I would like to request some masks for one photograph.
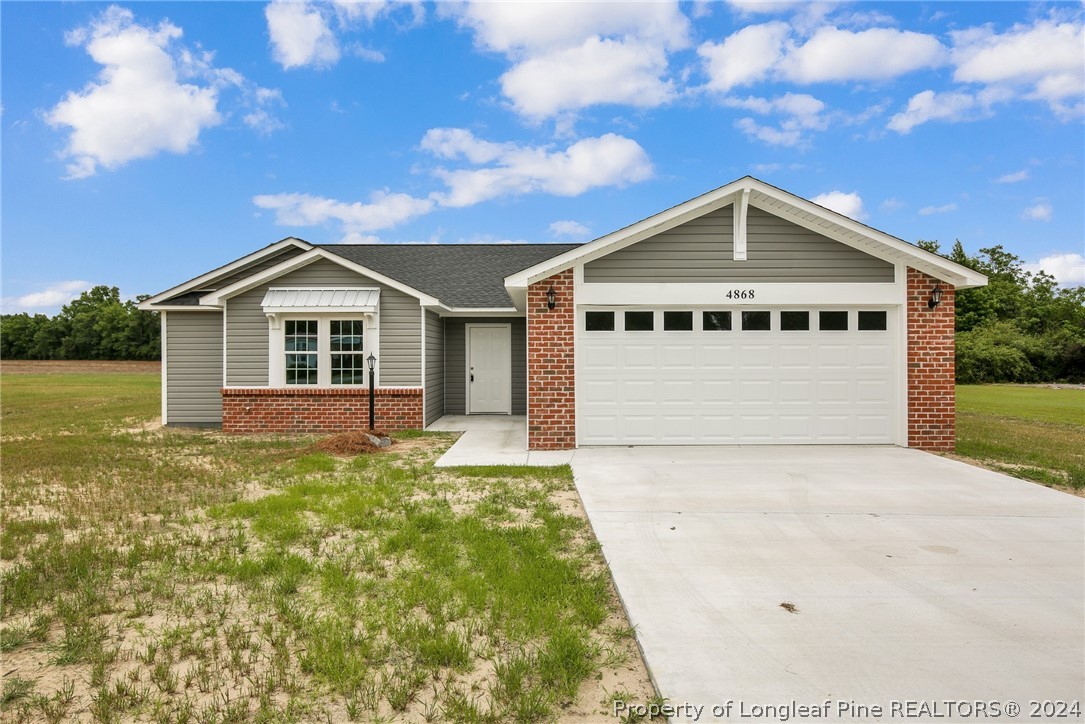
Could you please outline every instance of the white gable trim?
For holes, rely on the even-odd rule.
[[[583,246],[552,258],[505,278],[505,286],[515,301],[519,297],[514,292],[574,265],[586,263],[678,226],[687,221],[731,204],[749,193],[749,204],[883,260],[907,264],[961,288],[984,286],[987,281],[986,276],[935,254],[923,250],[909,243],[751,177],[747,176],[600,238]]]
[[[239,281],[234,284],[201,297],[200,304],[210,306],[220,306],[225,300],[250,290],[264,283],[323,259],[330,261],[384,285],[418,299],[422,305],[440,305],[439,300],[406,285],[316,246],[305,253]]]
[[[257,262],[266,257],[274,255],[288,248],[295,247],[306,251],[313,248],[310,244],[299,239],[289,237],[250,254],[151,297],[138,304],[139,309],[155,311],[167,308],[156,305],[174,296],[197,289],[216,278],[228,275],[252,263]],[[179,312],[182,305],[175,305]]]

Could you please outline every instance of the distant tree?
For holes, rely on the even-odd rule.
[[[84,292],[76,299],[64,306],[59,314],[52,318],[40,314],[31,316],[25,313],[5,315],[0,319],[0,357],[7,359],[79,359],[144,360],[159,359],[159,314],[138,309],[137,303],[148,297],[142,296],[135,301],[121,301],[118,288],[101,285]]]
[[[1085,287],[1060,288],[1055,278],[1042,270],[1033,274],[1024,269],[1023,261],[999,245],[980,249],[976,256],[967,255],[960,241],[956,240],[947,258],[988,275],[988,285],[959,291],[956,296],[957,366],[958,382],[1085,381]],[[932,253],[941,253],[938,241],[921,241],[916,244]]]

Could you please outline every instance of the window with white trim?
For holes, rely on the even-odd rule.
[[[288,386],[343,386],[368,384],[368,367],[366,359],[369,353],[367,323],[364,318],[340,315],[317,315],[303,318],[286,318],[282,320],[282,337],[283,383]]]

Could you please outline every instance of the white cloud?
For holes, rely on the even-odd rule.
[[[386,0],[333,0],[329,3],[304,0],[274,0],[264,8],[273,58],[285,69],[302,67],[327,68],[336,64],[345,53],[372,62],[384,62],[384,54],[357,42],[342,45],[339,35],[351,30],[360,23],[373,24],[379,17],[391,14],[401,9],[408,9],[413,17],[411,24],[420,23],[426,14],[420,2],[390,2]]]
[[[1023,92],[1025,98],[1047,102],[1056,114],[1065,119],[1080,115],[1083,109],[1082,98],[1085,94],[1085,26],[1080,22],[1058,22],[1049,19],[1036,21],[1033,25],[1016,25],[1005,33],[997,34],[989,25],[951,33],[954,40],[953,61],[957,65],[953,78],[958,82],[1010,87]]]
[[[885,213],[892,213],[901,209],[907,204],[904,201],[895,197],[890,197],[882,202],[879,206],[879,210]]]
[[[784,77],[799,83],[835,82],[858,80],[888,80],[920,69],[936,67],[945,61],[946,50],[934,36],[888,28],[873,28],[856,32],[829,26],[820,28],[807,42],[788,53],[781,63],[780,69]]]
[[[706,42],[697,49],[709,78],[707,89],[725,92],[735,87],[767,79],[789,81],[801,84],[863,80],[886,80],[921,69],[935,67],[945,62],[947,51],[934,36],[888,28],[876,28],[854,31],[831,26],[820,26],[808,40],[800,44],[793,37],[793,26],[778,21],[747,26],[729,36],[720,43]]]
[[[1053,207],[1048,203],[1043,201],[1039,201],[1031,206],[1026,208],[1022,213],[1022,219],[1048,222],[1052,220],[1053,214]]]
[[[579,140],[563,150],[494,142],[477,138],[469,130],[457,128],[436,128],[427,132],[418,147],[442,160],[467,162],[471,167],[450,169],[443,166],[432,169],[431,174],[444,183],[445,189],[421,197],[384,190],[376,192],[365,202],[347,202],[331,198],[301,193],[255,195],[253,202],[257,207],[275,211],[277,224],[288,226],[312,226],[338,221],[349,239],[372,239],[370,232],[393,227],[442,207],[466,207],[497,197],[539,192],[571,197],[600,186],[620,186],[650,178],[653,168],[644,149],[633,140],[613,134]]]
[[[934,120],[953,122],[973,120],[990,116],[992,103],[1005,99],[997,93],[983,92],[976,94],[952,91],[938,93],[932,90],[925,90],[913,96],[905,109],[890,118],[887,128],[902,134],[910,133],[916,126]]]
[[[856,220],[863,220],[866,215],[860,195],[856,192],[849,193],[835,190],[814,196],[810,200],[814,203]]]
[[[559,238],[574,238],[572,239],[584,238],[590,235],[590,229],[586,226],[576,221],[570,220],[560,220],[554,222],[549,225],[549,230],[552,235]]]
[[[176,61],[169,51],[174,41],[182,36],[181,29],[165,21],[153,28],[136,25],[132,11],[111,5],[88,26],[69,33],[66,39],[70,45],[83,46],[91,57],[103,67],[96,80],[88,84],[80,91],[72,91],[45,115],[52,127],[69,127],[71,131],[63,155],[68,158],[67,178],[74,179],[95,175],[99,166],[114,169],[132,160],[151,157],[162,151],[184,154],[195,145],[202,130],[219,124],[223,119],[217,109],[218,87],[214,82],[206,87],[178,81],[178,66],[201,72],[212,71],[219,83],[236,81],[241,77],[232,71],[211,69],[204,59],[181,53]]]
[[[639,38],[672,49],[687,47],[690,28],[689,21],[674,2],[630,3],[618,7],[607,2],[563,2],[529,1],[525,2],[473,2],[438,5],[438,12],[454,16],[461,26],[473,30],[477,44],[484,49],[503,53],[513,57],[529,57],[537,52],[578,46],[591,36]]]
[[[784,116],[778,127],[761,125],[751,118],[741,118],[734,125],[745,133],[771,145],[796,146],[806,143],[807,139],[805,131],[814,130],[824,130],[828,125],[828,119],[822,114],[826,107],[822,101],[807,94],[798,94],[789,93],[773,99],[754,97],[741,98],[729,97],[722,99],[723,104],[732,107],[740,108],[764,115],[777,114]]]
[[[390,228],[434,209],[434,200],[418,198],[402,193],[390,193],[386,190],[373,193],[368,202],[344,202],[333,199],[298,193],[289,193],[255,196],[252,201],[257,207],[276,211],[276,223],[286,226],[315,226],[331,221],[339,221],[347,232],[361,233]]]
[[[956,203],[950,203],[939,206],[932,205],[923,207],[918,210],[918,213],[925,216],[935,214],[947,213],[957,210],[958,206]]]
[[[1006,184],[1018,183],[1029,179],[1030,175],[1028,169],[1024,169],[1019,171],[1002,175],[995,179],[995,183]]]
[[[502,91],[521,115],[536,118],[544,118],[566,111],[574,111],[597,104],[616,103],[640,107],[655,107],[675,97],[673,83],[663,79],[667,69],[667,55],[662,47],[640,42],[614,40],[590,37],[582,45],[552,51],[532,57],[516,65],[501,77]]]
[[[285,70],[310,65],[320,68],[334,65],[340,58],[339,44],[321,9],[307,2],[295,2],[286,0],[269,3],[264,10],[274,58]]]
[[[478,139],[465,129],[431,129],[422,140],[421,147],[445,159],[463,158],[475,164],[493,164],[485,168],[455,169],[438,168],[433,173],[445,182],[449,191],[432,195],[443,206],[456,207],[469,206],[495,197],[533,192],[543,192],[570,197],[599,186],[619,186],[648,179],[653,173],[652,165],[644,149],[632,139],[613,134],[581,139],[564,150],[552,151],[547,148],[494,143]]]
[[[472,30],[479,48],[504,54],[513,65],[501,78],[502,92],[517,112],[534,120],[569,114],[596,104],[618,103],[653,108],[674,98],[673,82],[668,79],[668,52],[689,46],[689,21],[675,2],[630,3],[617,8],[609,3],[585,2],[470,2],[462,4],[438,4],[438,12],[455,18],[460,26]],[[561,125],[569,126],[567,117]]]
[[[31,293],[9,300],[10,306],[24,311],[29,310],[43,310],[57,308],[71,301],[84,292],[92,288],[93,284],[84,280],[73,280],[54,283],[39,291]]]
[[[707,86],[710,90],[725,92],[737,86],[747,85],[765,78],[782,56],[784,43],[790,30],[789,26],[781,21],[747,26],[728,37],[721,43],[706,42],[698,48],[698,54],[704,59],[705,71],[710,79]]]
[[[1055,254],[1041,258],[1038,262],[1024,264],[1023,268],[1027,271],[1034,274],[1043,271],[1054,277],[1061,286],[1066,287],[1085,286],[1085,256],[1078,253],[1064,253],[1062,254]]]

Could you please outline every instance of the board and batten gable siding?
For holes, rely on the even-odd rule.
[[[584,281],[590,283],[631,283],[804,282],[813,283],[894,282],[894,265],[752,206],[748,206],[747,229],[747,261],[733,260],[733,206],[729,205],[585,264]]]
[[[265,387],[269,385],[269,321],[260,305],[269,287],[295,287],[354,286],[379,287],[381,291],[379,306],[379,376],[381,386],[421,387],[421,321],[419,300],[325,259],[321,259],[227,300],[225,307],[226,329],[226,387]]]
[[[424,424],[429,425],[445,414],[444,343],[444,320],[435,312],[425,311],[425,335],[426,355]]]
[[[223,339],[223,314],[216,312],[187,312],[171,311],[165,314],[165,334],[166,424],[189,425],[220,425],[222,421],[222,404],[220,392],[222,379]]]
[[[466,324],[511,324],[511,343],[512,415],[526,415],[526,320],[522,318],[470,318],[448,317],[445,321],[445,415],[466,415]]]

